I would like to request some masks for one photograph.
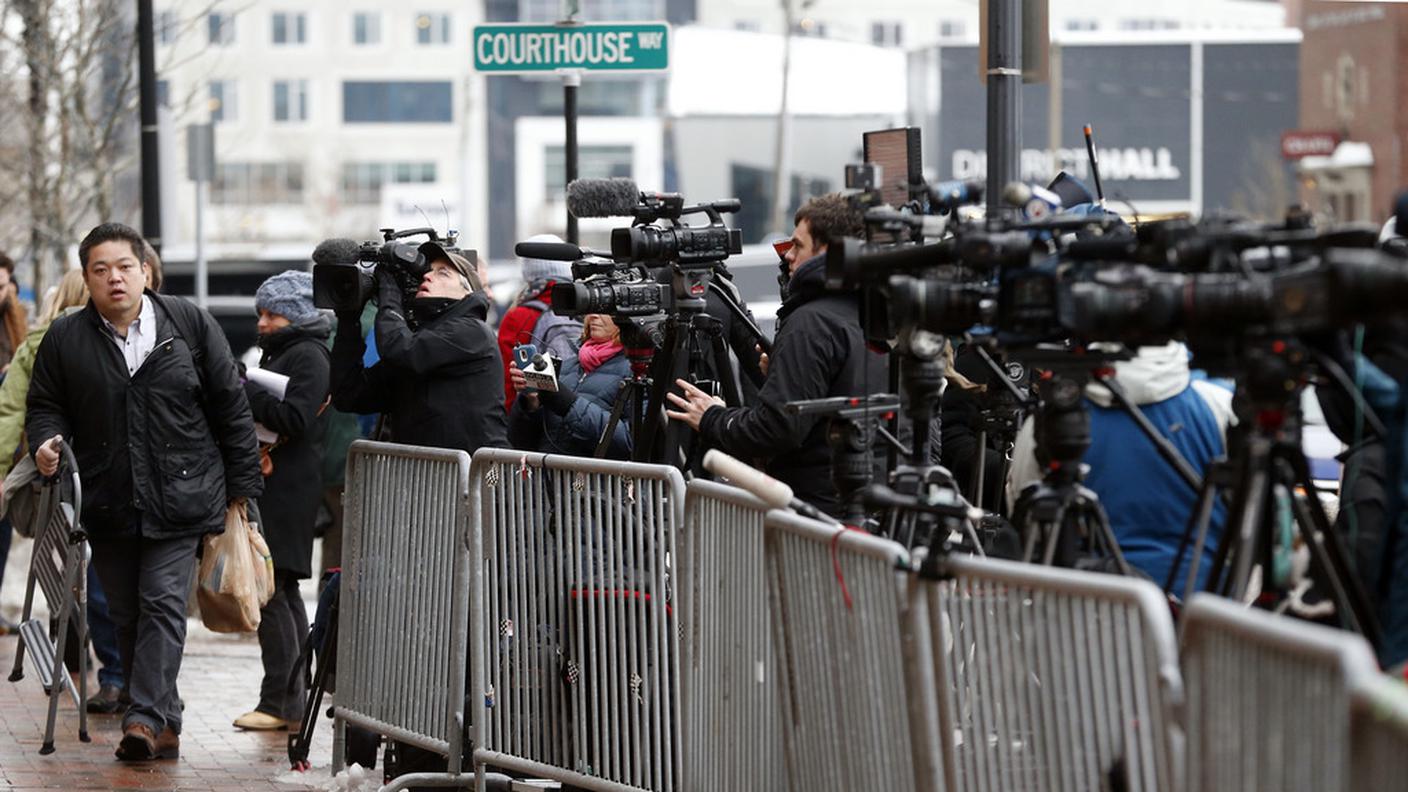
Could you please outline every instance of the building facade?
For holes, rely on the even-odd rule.
[[[1402,148],[1408,131],[1408,81],[1403,76],[1408,68],[1408,7],[1393,3],[1307,2],[1301,4],[1302,49],[1300,72],[1299,133],[1325,133],[1338,143],[1332,151],[1298,160],[1303,198],[1311,207],[1342,220],[1381,223],[1393,212],[1395,194],[1408,184],[1408,160]]]

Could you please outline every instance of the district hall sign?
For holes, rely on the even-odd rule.
[[[668,68],[669,25],[665,23],[594,23],[569,25],[507,24],[475,26],[473,40],[475,70],[483,72],[508,73],[554,72],[561,70],[602,71],[660,71]]]

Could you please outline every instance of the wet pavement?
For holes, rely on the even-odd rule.
[[[116,761],[113,754],[120,737],[119,716],[89,716],[90,744],[78,740],[78,717],[71,698],[61,699],[55,739],[56,753],[40,755],[48,701],[28,660],[25,679],[14,684],[6,681],[13,662],[17,637],[0,637],[0,790],[66,789],[235,790],[298,790],[330,786],[331,726],[325,716],[320,718],[310,759],[315,769],[296,776],[289,773],[285,732],[263,733],[239,732],[230,723],[256,704],[262,671],[255,637],[218,635],[204,630],[197,619],[192,621],[179,684],[186,705],[180,759],[129,764]],[[96,680],[90,682],[90,691],[96,690]]]

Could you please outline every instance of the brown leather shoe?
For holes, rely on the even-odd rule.
[[[139,722],[134,722],[124,727],[123,736],[115,753],[117,759],[125,761],[144,761],[152,759],[157,750],[157,742],[152,730],[149,726]]]
[[[157,738],[155,744],[154,759],[174,759],[179,758],[180,738],[170,727],[166,727]]]

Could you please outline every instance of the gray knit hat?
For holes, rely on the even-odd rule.
[[[313,302],[313,282],[312,275],[306,271],[288,270],[270,277],[259,286],[256,293],[256,309],[264,310],[283,316],[295,324],[312,318],[320,314]]]
[[[550,281],[566,282],[572,280],[571,262],[522,257],[522,272],[523,280],[529,284]],[[529,238],[526,242],[539,243],[563,243],[562,238],[552,234],[540,234]]]

